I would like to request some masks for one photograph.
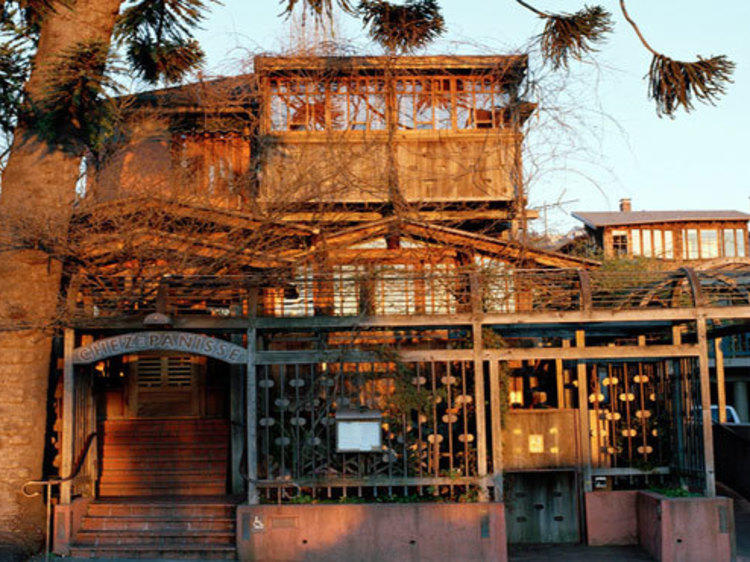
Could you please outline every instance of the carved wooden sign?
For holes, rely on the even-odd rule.
[[[76,348],[73,352],[73,362],[77,364],[86,364],[98,361],[109,357],[145,351],[174,351],[208,356],[232,364],[245,364],[247,360],[247,349],[227,341],[195,333],[164,331],[148,331],[119,335],[99,340],[87,345]]]

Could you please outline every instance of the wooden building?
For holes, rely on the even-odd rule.
[[[377,551],[384,557],[505,559],[507,542],[577,542],[591,539],[587,522],[600,517],[590,503],[595,485],[618,491],[678,481],[711,498],[715,495],[706,352],[711,322],[750,317],[743,291],[750,279],[691,271],[651,272],[624,280],[597,271],[598,262],[520,244],[529,213],[520,184],[522,127],[535,105],[518,98],[527,65],[525,56],[431,57],[256,58],[255,74],[141,94],[130,99],[130,141],[91,177],[73,220],[70,239],[75,252],[66,269],[56,411],[61,482],[53,533],[56,552],[86,556],[152,556],[296,559],[362,559]]]

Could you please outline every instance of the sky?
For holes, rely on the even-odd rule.
[[[657,117],[654,104],[647,97],[646,75],[651,59],[619,12],[619,3],[614,0],[600,0],[614,15],[615,31],[591,61],[572,62],[570,71],[553,73],[531,57],[532,76],[538,80],[539,117],[531,119],[526,160],[531,176],[529,186],[530,207],[548,206],[549,230],[563,232],[580,224],[568,214],[577,210],[617,210],[619,198],[631,197],[634,210],[735,209],[750,212],[750,109],[744,100],[750,100],[750,37],[746,27],[750,17],[750,1],[732,0],[716,3],[695,0],[629,1],[629,10],[654,48],[676,60],[690,60],[724,53],[737,64],[733,82],[716,106],[700,104],[689,115],[681,110],[674,119]],[[282,7],[274,0],[223,0],[223,5],[215,7],[197,36],[207,53],[206,73],[226,75],[242,72],[242,61],[258,51],[276,52],[288,46],[290,23],[281,15]],[[447,34],[421,54],[503,54],[523,50],[544,23],[512,0],[441,0]],[[359,21],[341,14],[338,38],[367,53],[377,53],[379,48],[369,43]],[[585,2],[577,0],[535,0],[536,7],[556,11],[577,11]],[[535,229],[543,230],[543,220],[538,220]],[[554,121],[562,125],[547,126]]]

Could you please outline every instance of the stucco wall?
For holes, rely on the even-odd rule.
[[[504,562],[507,558],[505,530],[504,505],[500,503],[477,504],[284,505],[240,506],[237,511],[238,553],[241,560],[268,560],[281,561],[306,560],[344,561],[385,560],[460,560],[464,561],[475,560]]]

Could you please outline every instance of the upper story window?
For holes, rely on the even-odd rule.
[[[393,77],[392,88],[388,88],[384,79],[376,77],[338,78],[323,81],[299,77],[270,78],[269,107],[270,131],[370,130],[384,130],[388,119],[387,100],[392,94],[393,110],[399,130],[466,130],[501,127],[509,121],[508,105],[510,97],[502,82],[488,77],[451,76]]]

